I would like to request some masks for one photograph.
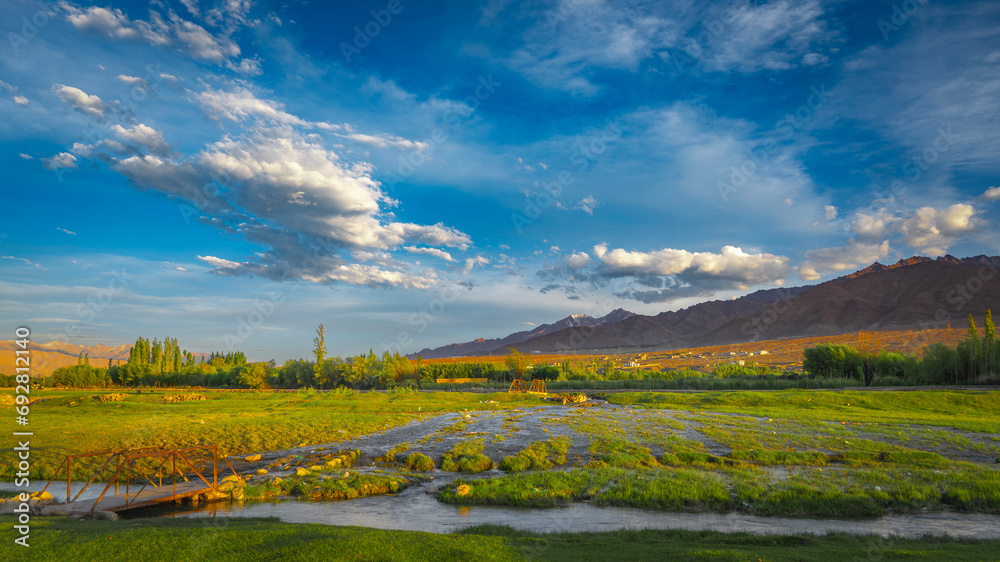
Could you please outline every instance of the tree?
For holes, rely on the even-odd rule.
[[[981,351],[982,359],[982,370],[983,374],[987,374],[996,369],[996,361],[995,357],[996,351],[996,345],[995,326],[992,320],[991,310],[987,310],[984,322],[984,335],[982,339]]]
[[[531,363],[530,356],[519,353],[516,349],[511,348],[505,360],[506,365],[511,372],[519,379],[524,379],[524,375]]]
[[[969,368],[967,374],[967,381],[975,378],[978,365],[979,365],[980,345],[977,326],[971,313],[968,318],[968,331],[965,343],[967,348]]]

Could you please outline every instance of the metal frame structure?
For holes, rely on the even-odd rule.
[[[218,492],[218,483],[219,469],[217,444],[173,449],[142,448],[119,451],[105,451],[73,455],[68,455],[42,491],[45,492],[65,466],[67,491],[66,503],[75,502],[80,496],[97,478],[111,462],[115,461],[116,469],[104,489],[94,503],[90,511],[96,511],[99,504],[113,485],[115,487],[112,496],[118,496],[121,476],[125,477],[125,501],[120,510],[136,507],[140,495],[150,485],[158,489],[163,487],[163,469],[168,460],[171,460],[170,484],[171,492],[163,496],[144,500],[141,505],[174,500],[209,491]],[[80,491],[70,500],[71,490],[73,459],[98,456],[109,455],[104,463],[98,468]],[[137,460],[158,458],[163,457],[154,473],[148,477],[140,471],[136,475],[138,479],[146,478],[142,486],[132,495],[133,465]],[[212,483],[207,478],[208,474],[202,474],[188,458],[195,452],[211,450],[212,456]],[[178,476],[186,483],[190,481],[183,467],[178,471],[178,459],[189,467],[192,474],[205,483],[206,487],[189,488],[178,495],[177,486]],[[239,476],[226,457],[222,458],[234,475]]]

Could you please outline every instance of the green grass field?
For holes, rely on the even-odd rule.
[[[129,392],[124,400],[101,402],[100,396],[112,392],[94,391],[45,390],[34,392],[27,429],[33,431],[31,476],[37,479],[50,477],[66,455],[105,450],[151,446],[169,448],[214,443],[226,455],[278,450],[302,445],[337,442],[405,424],[413,420],[447,412],[504,409],[542,404],[538,398],[521,394],[495,394],[390,392],[305,392],[283,393],[197,390],[206,400],[165,403],[165,398],[185,391]],[[0,478],[10,480],[14,473],[14,459],[8,455],[0,465]]]
[[[633,560],[843,561],[848,560],[996,560],[1000,547],[999,540],[958,540],[942,538],[886,539],[869,536],[831,535],[758,536],[742,533],[671,531],[628,531],[593,533],[536,534],[498,526],[477,526],[452,535],[307,524],[282,523],[274,519],[170,519],[79,522],[68,518],[37,518],[32,521],[29,550],[13,544],[13,530],[0,545],[0,558],[7,560],[98,560],[135,562],[166,560],[218,561],[259,560],[350,560],[479,561],[562,560],[578,561]],[[12,516],[0,516],[0,524],[9,529],[13,524]]]

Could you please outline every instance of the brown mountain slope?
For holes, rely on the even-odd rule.
[[[601,334],[592,341],[586,339],[576,349],[607,349],[620,346],[667,349],[698,345],[717,345],[779,338],[834,335],[860,330],[875,330],[895,327],[940,328],[964,326],[970,313],[981,323],[986,310],[1000,310],[1000,257],[982,256],[961,259],[950,256],[933,259],[915,256],[886,267],[877,263],[855,273],[814,286],[760,291],[731,301],[712,301],[655,316],[636,315],[618,323],[601,325]],[[550,352],[561,351],[549,344],[569,341],[570,334],[556,332],[543,341],[528,340],[516,346],[521,351],[528,349]]]
[[[728,323],[703,338],[699,342],[733,343],[775,338],[831,335],[861,330],[874,330],[898,327],[929,328],[963,327],[970,313],[980,324],[987,310],[1000,310],[1000,267],[996,272],[988,265],[971,265],[943,260],[917,262],[900,268],[885,269],[857,277],[846,277],[823,283],[789,301],[787,309],[776,310],[769,325],[762,319],[745,318]]]
[[[30,375],[35,376],[45,376],[49,375],[58,368],[77,364],[81,351],[89,353],[90,364],[95,367],[106,368],[110,359],[116,364],[127,361],[131,345],[108,346],[103,344],[90,346],[81,346],[57,341],[41,344],[33,342],[29,344],[30,356]],[[0,341],[0,373],[7,375],[15,374],[15,350],[22,349],[13,341]]]

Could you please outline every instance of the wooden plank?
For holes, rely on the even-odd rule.
[[[198,482],[178,483],[175,494],[173,486],[165,486],[158,488],[153,488],[142,491],[138,495],[130,494],[127,507],[125,494],[106,495],[97,506],[97,510],[118,512],[157,504],[184,498],[208,492],[212,489]],[[61,504],[72,513],[86,514],[93,511],[96,499],[90,499]]]

